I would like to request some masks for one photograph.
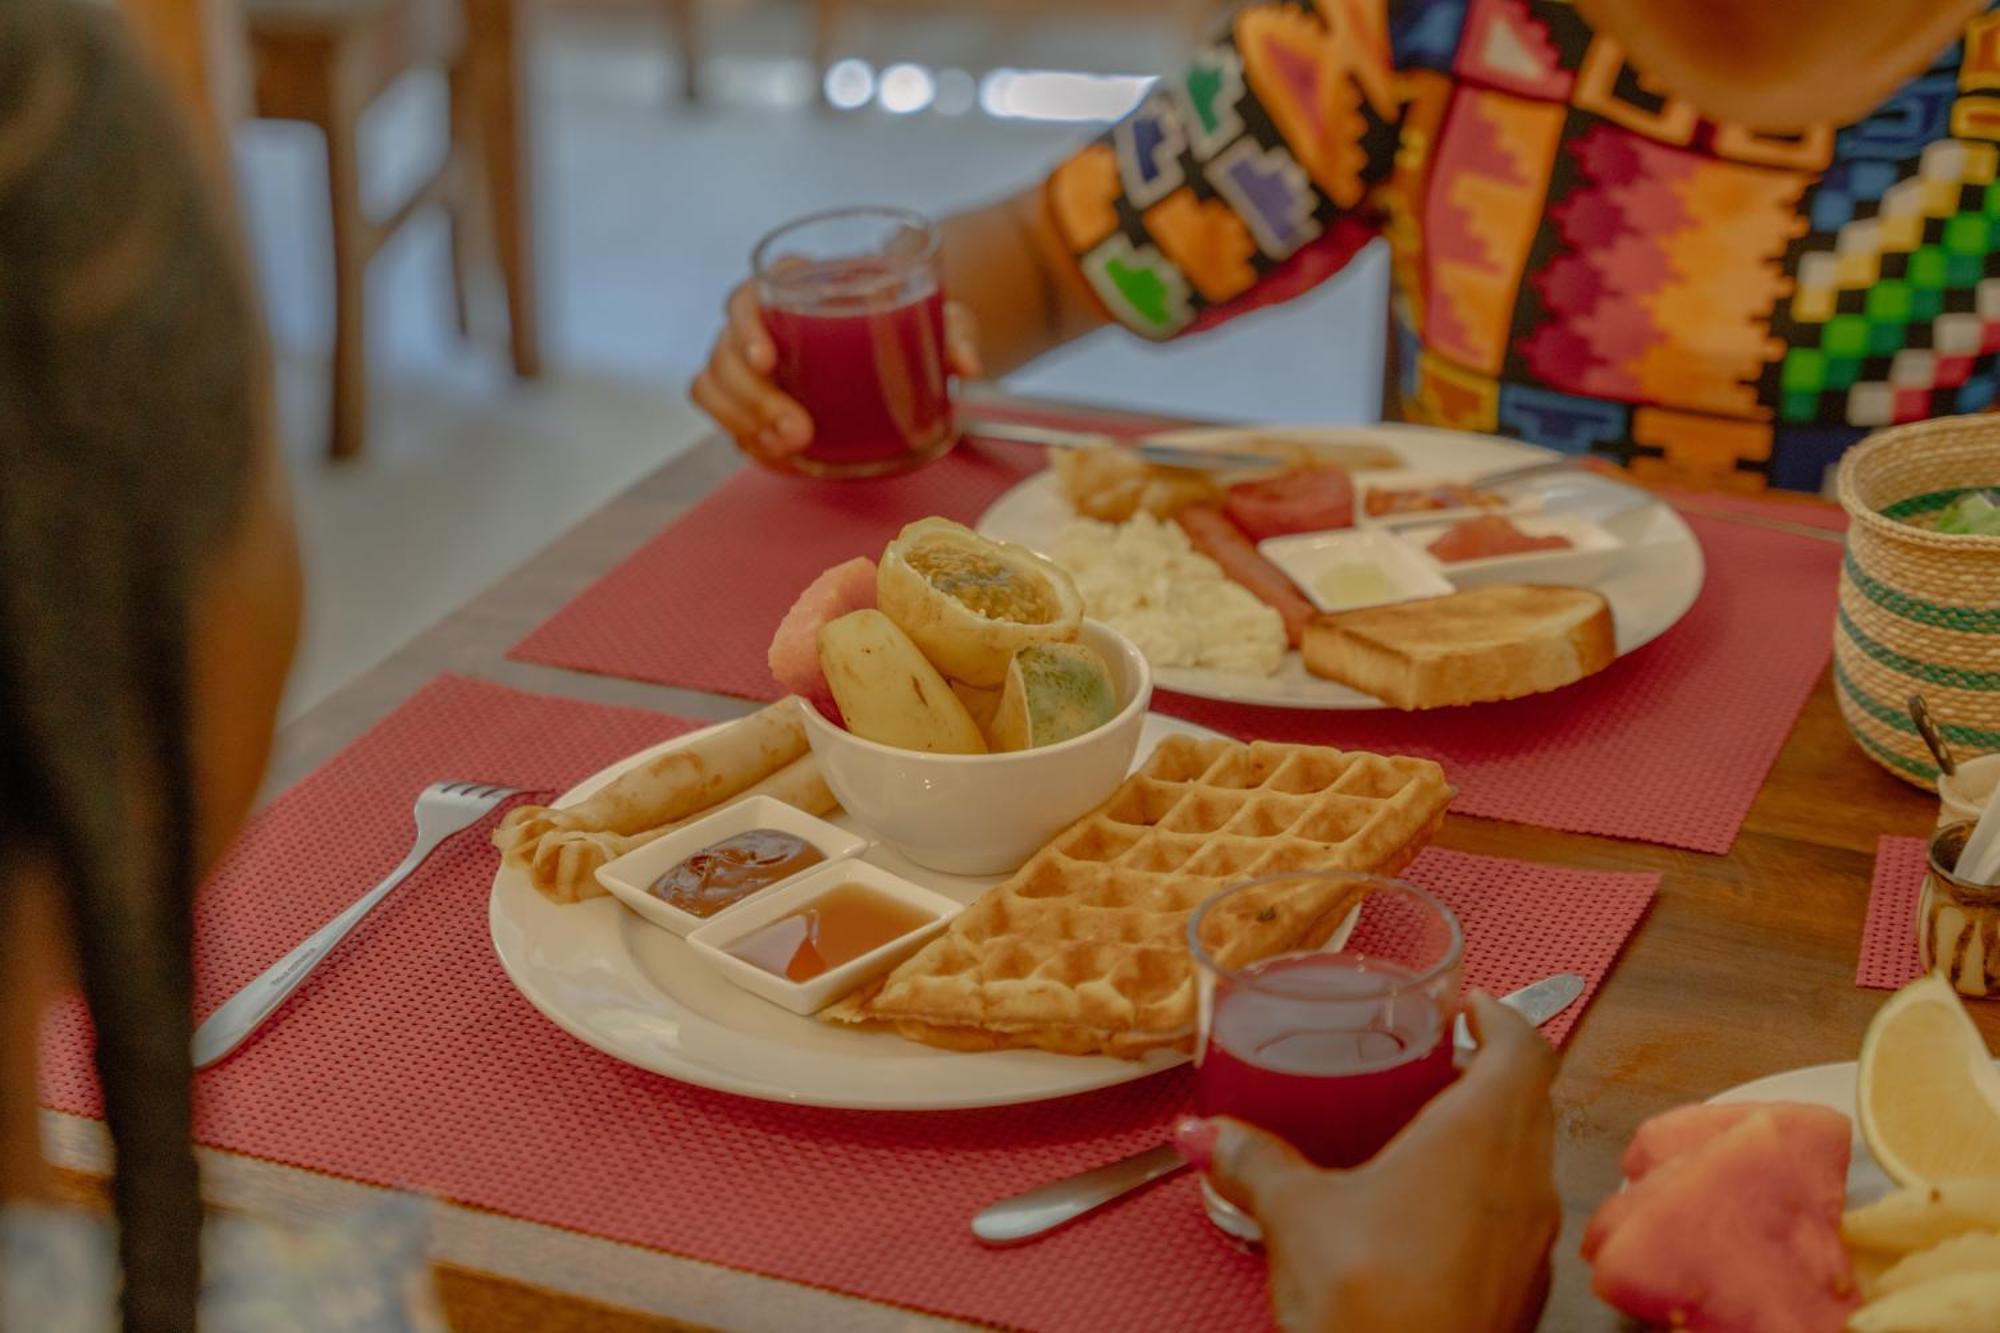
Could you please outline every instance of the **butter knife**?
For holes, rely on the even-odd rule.
[[[995,1203],[975,1215],[970,1224],[975,1237],[990,1246],[1008,1246],[1028,1242],[1059,1228],[1139,1188],[1179,1172],[1189,1165],[1171,1142]],[[1586,985],[1582,976],[1567,973],[1552,975],[1503,997],[1501,1002],[1518,1011],[1537,1027],[1564,1011],[1580,997]],[[1455,1028],[1454,1043],[1464,1051],[1474,1047],[1469,1030],[1462,1015]]]
[[[1280,459],[1252,453],[1191,448],[1144,438],[1126,442],[1107,434],[1045,427],[1024,423],[979,419],[962,422],[965,434],[985,439],[1063,449],[1086,450],[1115,447],[1127,448],[1146,462],[1161,466],[1195,470],[1275,469],[1283,466]]]

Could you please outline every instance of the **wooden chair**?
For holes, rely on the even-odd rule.
[[[540,372],[524,168],[518,136],[511,0],[469,0],[465,11],[453,0],[249,0],[246,11],[252,51],[255,115],[316,124],[325,138],[331,211],[335,305],[330,451],[337,458],[361,452],[367,426],[366,271],[379,248],[421,209],[439,204],[449,212],[456,315],[461,334],[472,332],[478,307],[475,297],[498,249],[516,374],[527,378]],[[418,67],[442,68],[448,73],[451,111],[448,149],[437,171],[383,218],[372,218],[363,210],[357,136],[362,113],[399,77]]]
[[[687,104],[696,104],[702,99],[701,74],[702,44],[700,0],[664,0],[667,20],[674,37],[682,73],[681,96]]]

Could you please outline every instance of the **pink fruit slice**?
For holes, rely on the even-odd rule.
[[[853,611],[875,608],[877,579],[876,563],[862,556],[827,569],[806,587],[780,622],[769,647],[768,662],[773,676],[784,688],[807,699],[831,719],[839,719],[819,658],[817,644],[820,627]]]
[[[1594,1288],[1600,1297],[1636,1319],[1675,1328],[1736,1333],[1838,1333],[1859,1301],[1851,1264],[1839,1234],[1852,1130],[1847,1118],[1822,1108],[1771,1102],[1704,1117],[1685,1112],[1648,1136],[1655,1147],[1681,1149],[1653,1159],[1641,1178],[1607,1202],[1590,1226],[1585,1248],[1594,1261]]]

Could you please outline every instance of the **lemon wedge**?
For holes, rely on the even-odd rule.
[[[1936,973],[1904,987],[1887,1001],[1868,1027],[1860,1055],[1857,1106],[1863,1137],[1885,1172],[1900,1185],[1918,1185],[1955,1177],[2000,1177],[2000,1073],[1978,1030],[1947,981]]]

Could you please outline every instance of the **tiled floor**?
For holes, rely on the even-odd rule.
[[[709,105],[688,111],[671,96],[673,63],[662,26],[644,13],[545,14],[533,64],[542,267],[551,369],[545,381],[519,386],[502,375],[498,354],[459,346],[449,328],[441,225],[426,219],[385,250],[369,279],[375,394],[371,446],[362,461],[333,467],[323,462],[323,359],[329,319],[323,172],[316,135],[299,125],[247,126],[239,144],[246,208],[281,355],[281,407],[307,551],[310,608],[307,641],[288,708],[309,706],[701,434],[702,420],[684,401],[685,385],[705,357],[724,292],[740,278],[752,240],[775,221],[840,202],[881,201],[941,212],[1030,182],[1091,127],[938,113],[822,112],[800,104],[810,91],[803,26],[793,5],[743,0],[715,6]],[[1021,390],[1215,417],[1339,421],[1368,420],[1376,409],[1383,272],[1372,255],[1347,277],[1297,304],[1169,349],[1152,348],[1115,332],[1101,334],[1015,377]],[[1040,67],[1147,74],[1172,65],[1183,38],[1171,25],[1067,18],[1006,27],[967,17],[913,17],[906,12],[851,24],[842,50],[879,68],[897,60],[960,68]],[[382,185],[435,152],[442,100],[434,84],[414,78],[377,105],[368,141]]]

